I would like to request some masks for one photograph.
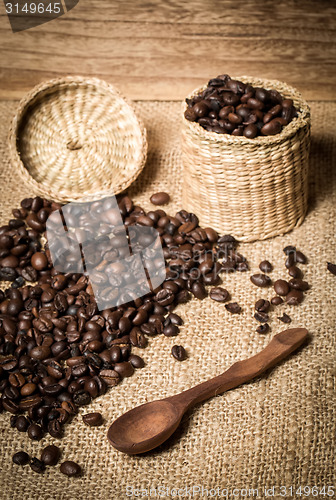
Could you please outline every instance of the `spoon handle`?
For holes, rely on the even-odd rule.
[[[308,331],[303,328],[295,328],[283,331],[273,337],[270,343],[260,352],[252,357],[235,363],[226,371],[222,374],[168,399],[175,405],[179,406],[181,410],[185,411],[196,404],[234,388],[258,376],[284,359],[299,347],[308,338]]]

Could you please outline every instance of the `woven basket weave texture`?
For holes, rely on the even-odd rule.
[[[147,145],[145,128],[135,114],[133,109],[113,86],[96,78],[67,77],[41,83],[27,94],[20,103],[10,130],[9,145],[12,163],[21,179],[42,196],[61,201],[89,200],[121,192],[131,184],[142,170],[146,159]]]
[[[182,131],[183,199],[185,209],[198,214],[203,225],[210,225],[220,232],[233,234],[240,241],[251,241],[267,238],[286,233],[303,222],[307,209],[308,187],[308,161],[310,141],[310,111],[307,104],[296,90],[283,83],[272,80],[264,80],[248,77],[237,78],[256,87],[278,90],[285,98],[292,98],[296,107],[300,110],[297,117],[284,128],[279,135],[271,136],[261,136],[251,139],[206,131],[196,122],[191,122],[182,117]],[[189,97],[197,94],[206,87],[193,90]],[[184,102],[182,108],[183,114],[187,106]]]

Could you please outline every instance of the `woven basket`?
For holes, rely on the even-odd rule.
[[[288,232],[303,222],[307,208],[308,186],[308,161],[310,142],[310,111],[307,104],[296,90],[278,81],[257,79],[250,77],[236,78],[254,86],[278,90],[285,98],[292,98],[298,110],[298,117],[294,119],[276,136],[259,136],[253,139],[206,131],[196,122],[190,122],[183,117],[182,134],[183,190],[183,205],[188,211],[197,213],[203,225],[210,225],[222,234],[229,233],[241,241],[249,241],[260,240]],[[194,90],[188,97],[192,97],[202,91],[205,87]],[[184,101],[183,106],[183,115],[187,106]]]
[[[94,78],[89,79],[71,76],[46,82],[36,87],[23,98],[11,126],[9,137],[9,147],[12,164],[18,171],[21,180],[31,187],[33,192],[57,201],[93,200],[123,191],[134,181],[144,167],[147,151],[146,132],[131,106],[124,100],[116,89],[108,83]]]

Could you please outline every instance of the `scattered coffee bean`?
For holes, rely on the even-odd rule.
[[[254,314],[254,318],[261,323],[266,323],[269,319],[269,315],[267,313],[263,312],[258,312],[258,311]]]
[[[57,446],[53,445],[48,445],[42,450],[41,455],[41,460],[45,465],[52,466],[56,465],[59,459],[61,454],[60,450]]]
[[[252,283],[257,286],[260,287],[266,287],[270,285],[271,283],[271,279],[268,275],[264,274],[255,274],[250,277]]]
[[[295,253],[296,251],[296,247],[291,245],[287,246],[283,249],[283,251],[287,256],[292,253]]]
[[[293,266],[288,269],[288,271],[289,275],[294,278],[297,279],[302,279],[303,274],[301,270],[301,269],[296,266]]]
[[[225,304],[225,307],[230,313],[235,314],[239,314],[241,312],[241,308],[237,302],[231,302],[233,303]]]
[[[178,345],[174,345],[172,348],[171,352],[173,356],[176,360],[181,361],[185,360],[187,357],[187,353],[183,346]]]
[[[159,192],[154,194],[150,197],[150,199],[151,203],[155,205],[164,205],[170,202],[170,197],[168,193],[164,192]]]
[[[48,265],[48,261],[46,256],[45,253],[40,252],[36,252],[31,258],[31,264],[34,269],[40,271],[46,269]]]
[[[304,264],[307,262],[307,259],[305,255],[300,251],[296,251],[295,256],[295,262],[301,263]]]
[[[35,423],[31,423],[28,428],[27,430],[28,434],[28,437],[33,440],[37,440],[37,441],[41,440],[44,434],[43,430],[41,426]]]
[[[286,300],[287,304],[292,305],[297,305],[303,301],[303,295],[302,291],[294,289],[295,290],[290,291],[286,297]]]
[[[283,299],[281,297],[277,296],[276,296],[271,299],[271,304],[274,305],[279,305],[283,303]]]
[[[82,416],[83,422],[87,425],[93,427],[102,425],[103,421],[103,417],[102,416],[99,412],[96,412],[92,413],[86,414]]]
[[[331,273],[336,276],[336,264],[335,264],[328,262],[327,265],[327,270]]]
[[[270,302],[267,300],[263,299],[259,299],[255,304],[255,310],[259,312],[267,313],[269,310],[270,306]]]
[[[269,325],[268,323],[264,323],[260,325],[256,328],[256,332],[260,334],[264,334],[268,332],[269,330]]]
[[[274,281],[274,289],[277,294],[281,296],[285,296],[289,293],[290,289],[290,287],[287,281],[281,279]]]
[[[27,453],[23,451],[19,451],[14,454],[12,458],[13,463],[17,464],[15,465],[20,465],[22,466],[28,464],[30,458],[28,454]]]
[[[309,289],[309,283],[300,279],[294,279],[294,278],[289,281],[289,284],[291,288],[303,291],[305,291]]]
[[[76,463],[72,461],[66,461],[61,464],[60,468],[60,472],[70,477],[73,477],[81,475],[82,470],[80,466]]]
[[[278,317],[278,319],[284,323],[290,323],[291,321],[291,320],[290,316],[285,313],[283,313],[282,317]]]
[[[259,265],[259,269],[264,273],[268,273],[272,271],[273,270],[273,266],[272,265],[268,260],[263,260]]]
[[[42,461],[35,457],[32,457],[29,464],[32,470],[37,473],[43,473],[45,470],[45,465]]]
[[[221,287],[215,287],[210,290],[210,298],[215,301],[222,303],[227,301],[228,299],[229,301],[229,292],[225,289]]]

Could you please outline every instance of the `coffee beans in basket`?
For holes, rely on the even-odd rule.
[[[208,85],[201,93],[186,100],[188,106],[184,115],[187,120],[197,122],[206,130],[220,134],[230,134],[236,136],[244,136],[251,139],[261,135],[266,136],[279,134],[284,126],[288,125],[297,115],[297,111],[292,100],[284,98],[278,91],[256,87],[231,78],[225,74],[209,80]]]

